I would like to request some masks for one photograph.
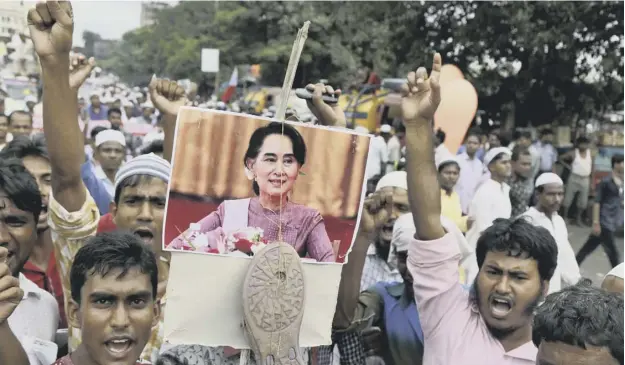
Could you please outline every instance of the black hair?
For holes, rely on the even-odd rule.
[[[611,164],[613,170],[615,166],[615,165],[621,163],[623,163],[624,159],[624,155],[622,154],[614,154],[611,159]]]
[[[116,113],[120,114],[121,117],[122,113],[120,109],[118,108],[110,108],[107,113],[107,117],[110,117],[112,113]]]
[[[469,129],[464,139],[466,141],[469,137],[473,136],[477,138],[478,138],[478,142],[482,134],[482,132],[481,131],[474,128],[471,129]]]
[[[102,132],[103,131],[108,129],[108,128],[101,126],[97,126],[93,128],[90,133],[91,139],[94,140],[98,133]]]
[[[17,115],[24,115],[29,117],[30,119],[30,121],[31,125],[33,121],[32,119],[32,115],[28,112],[21,110],[16,110],[11,113],[8,118],[8,124],[11,125],[14,117]]]
[[[543,341],[550,342],[559,342],[585,349],[586,346],[607,347],[613,358],[618,360],[619,364],[623,365],[624,317],[624,298],[622,294],[613,293],[587,285],[577,284],[563,289],[547,296],[543,304],[538,307],[533,320],[532,331],[532,341],[538,348]]]
[[[0,188],[8,197],[18,209],[32,214],[35,222],[38,222],[42,207],[42,200],[39,188],[35,179],[24,166],[20,159],[8,157],[2,153],[0,156]]]
[[[395,134],[401,133],[405,134],[406,133],[406,129],[404,124],[400,122],[401,123],[398,123],[395,129]]]
[[[292,126],[286,123],[272,122],[267,125],[259,128],[255,130],[250,139],[248,144],[248,148],[243,159],[243,164],[247,169],[247,159],[255,159],[258,155],[266,137],[276,134],[283,135],[289,138],[292,142],[294,155],[300,167],[304,165],[306,157],[306,145],[304,140],[300,133]],[[253,189],[256,195],[260,194],[259,185],[254,180],[253,185]]]
[[[164,147],[163,140],[158,139],[153,141],[148,145],[141,150],[142,155],[151,153],[160,154],[164,153]]]
[[[144,174],[138,174],[132,175],[127,177],[120,182],[115,188],[114,203],[118,205],[121,194],[124,188],[129,187],[135,187],[141,184],[146,183],[154,179],[163,180],[158,177],[152,175]]]
[[[436,138],[439,140],[441,144],[445,142],[446,136],[446,134],[442,129],[438,128],[435,133]]]
[[[122,232],[109,232],[98,234],[88,239],[86,244],[78,250],[71,266],[70,277],[71,297],[76,303],[80,303],[81,295],[81,290],[90,275],[98,275],[105,276],[113,270],[122,269],[119,278],[124,277],[131,268],[138,268],[142,273],[150,276],[153,298],[156,298],[158,282],[158,268],[155,254],[152,250],[133,234]]]
[[[576,146],[577,146],[581,144],[589,144],[590,142],[589,138],[588,138],[585,136],[581,136],[576,139]]]
[[[185,360],[184,362],[177,357],[173,354],[169,353],[164,353],[159,356],[159,357],[156,362],[155,365],[187,365],[187,363]]]
[[[15,158],[22,159],[29,156],[42,157],[49,161],[49,155],[44,140],[40,138],[33,139],[22,136],[16,137],[3,148],[1,153],[3,158],[13,157]]]
[[[518,161],[521,156],[531,156],[531,154],[529,151],[529,149],[521,147],[522,146],[516,146],[514,147],[512,152],[511,159],[513,161]]]
[[[543,137],[543,136],[552,135],[554,134],[553,130],[549,128],[545,128],[540,132],[540,136]]]
[[[503,252],[512,257],[523,258],[531,258],[537,261],[538,270],[541,280],[550,280],[553,275],[557,262],[558,249],[555,240],[548,230],[542,227],[535,226],[523,218],[509,219],[497,218],[492,225],[483,232],[479,238],[476,245],[476,255],[478,267],[481,268],[488,252]]]
[[[455,165],[460,171],[460,166],[458,163],[458,162],[450,160],[451,161],[446,161],[440,164],[438,168],[438,173],[441,173],[444,168],[451,165]]]

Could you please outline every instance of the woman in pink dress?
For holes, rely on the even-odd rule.
[[[246,175],[252,182],[253,190],[256,196],[251,198],[224,201],[216,210],[198,222],[200,233],[206,234],[209,252],[225,253],[223,247],[228,236],[234,232],[262,230],[262,238],[264,242],[282,241],[292,245],[302,258],[307,256],[319,262],[335,262],[334,252],[321,215],[316,209],[291,202],[289,196],[306,160],[306,145],[300,133],[291,125],[274,122],[259,128],[252,134],[243,162]],[[188,239],[188,233],[183,233],[169,244],[168,248],[183,249]],[[236,253],[251,251],[237,247]]]

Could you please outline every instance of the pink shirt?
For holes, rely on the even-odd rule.
[[[264,232],[264,237],[270,242],[278,240],[279,227],[278,222],[282,221],[282,237],[285,242],[291,244],[302,257],[308,256],[318,262],[335,262],[334,252],[321,215],[316,209],[290,202],[286,204],[281,214],[262,207],[257,197],[250,199],[247,215],[249,220],[245,226],[261,228]],[[200,226],[200,231],[204,233],[212,231],[223,226],[225,218],[225,207],[223,202],[216,210],[198,222]],[[245,212],[236,212],[235,217],[245,217]],[[173,241],[183,239],[181,234]]]
[[[419,311],[420,320],[424,335],[424,351],[423,365],[535,365],[537,350],[531,341],[507,353],[500,342],[491,335],[477,308],[470,301],[469,292],[459,284],[458,266],[461,256],[453,234],[448,233],[443,237],[434,241],[424,241],[414,240],[409,250],[408,268],[413,277],[415,298]]]

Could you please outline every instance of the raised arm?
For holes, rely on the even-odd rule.
[[[429,241],[443,237],[445,233],[440,221],[441,209],[441,194],[434,159],[434,149],[432,128],[434,114],[441,100],[439,80],[442,63],[440,54],[435,53],[431,75],[429,79],[425,68],[421,67],[415,72],[409,72],[407,83],[402,86],[402,100],[401,105],[403,121],[406,128],[406,167],[408,183],[408,193],[410,205],[416,229],[420,240]]]
[[[52,193],[56,201],[69,212],[79,211],[86,198],[86,190],[81,178],[81,166],[84,159],[83,136],[79,127],[77,113],[77,91],[76,82],[82,83],[93,67],[93,60],[82,64],[70,74],[70,51],[72,46],[73,18],[71,4],[66,1],[50,1],[38,4],[28,12],[28,22],[31,38],[41,63],[43,87],[43,117],[44,133],[49,153],[52,171]]]
[[[178,114],[180,107],[186,105],[188,101],[185,94],[184,88],[178,85],[176,81],[164,79],[159,79],[153,76],[150,82],[149,87],[150,98],[155,107],[163,114],[164,144],[163,158],[172,163],[173,147],[176,129],[176,123]]]

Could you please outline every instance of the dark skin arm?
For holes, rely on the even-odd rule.
[[[434,160],[434,145],[431,121],[440,102],[440,89],[439,80],[442,63],[439,53],[434,56],[431,78],[428,78],[427,71],[422,66],[415,72],[410,72],[402,89],[402,114],[406,128],[406,168],[408,183],[408,193],[410,205],[416,229],[418,233],[418,239],[426,241],[438,239],[446,235],[440,220],[441,210],[441,195]]]
[[[81,166],[84,161],[84,137],[78,125],[77,108],[77,90],[91,70],[94,64],[92,59],[78,71],[70,72],[70,50],[72,45],[73,15],[69,2],[50,1],[46,3],[40,3],[28,13],[29,28],[35,50],[41,62],[43,87],[43,117],[44,133],[50,158],[52,173],[52,192],[55,200],[69,212],[79,211],[86,199],[86,190],[81,178]]]
[[[392,190],[387,190],[383,189],[373,194],[365,200],[364,206],[358,233],[353,247],[348,256],[347,263],[343,265],[342,270],[336,309],[333,324],[333,328],[341,330],[349,327],[352,323],[360,293],[360,284],[367,251],[374,237],[374,233],[386,222],[391,213],[392,203]]]

